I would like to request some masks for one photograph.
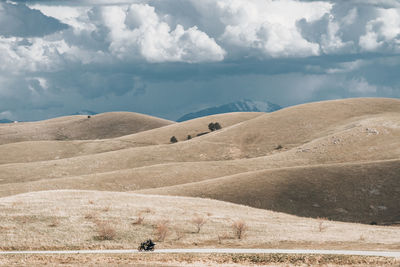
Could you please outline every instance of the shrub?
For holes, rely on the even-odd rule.
[[[196,227],[196,233],[199,233],[201,229],[201,227],[205,224],[207,220],[203,217],[198,216],[194,217],[191,221],[193,225],[194,224]]]
[[[60,222],[57,218],[53,218],[51,221],[51,223],[47,226],[51,227],[55,227],[59,226]]]
[[[173,135],[170,139],[171,144],[172,143],[174,143],[178,142],[177,138],[174,136]]]
[[[246,223],[242,220],[237,220],[232,224],[232,228],[236,237],[239,239],[242,239],[245,235],[245,234],[248,229],[248,227]]]
[[[283,146],[279,144],[275,149],[275,150],[279,150],[283,148]]]
[[[325,223],[325,221],[328,219],[324,218],[317,218],[318,220],[318,228],[319,232],[322,232],[326,230],[328,226]]]
[[[228,233],[226,232],[225,232],[221,234],[218,234],[218,243],[221,244],[222,244],[222,241],[226,239],[229,239],[230,237]]]
[[[143,223],[144,219],[144,217],[139,215],[136,219],[136,221],[135,219],[132,223],[132,225],[141,225]]]
[[[188,135],[187,137],[187,141],[188,140],[192,139],[191,135]]]
[[[158,222],[154,231],[155,232],[156,240],[160,242],[163,242],[169,233],[169,222],[168,220],[165,220]]]
[[[116,232],[109,222],[99,221],[97,221],[96,224],[97,229],[96,230],[98,235],[96,237],[97,240],[112,240],[115,238],[116,234]]]

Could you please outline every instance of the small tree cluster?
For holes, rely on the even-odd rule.
[[[211,123],[209,123],[208,127],[210,131],[213,131],[218,130],[222,128],[220,124],[217,122],[213,123],[212,121]]]
[[[173,135],[170,139],[171,144],[172,143],[174,143],[178,142],[177,138],[174,136]]]

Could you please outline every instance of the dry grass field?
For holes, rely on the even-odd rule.
[[[109,113],[92,116],[72,116],[37,122],[0,125],[0,247],[7,250],[16,249],[130,248],[149,237],[164,240],[157,247],[225,247],[379,249],[400,250],[400,244],[400,128],[400,99],[359,98],[311,103],[287,108],[271,113],[234,113],[215,115],[178,123],[133,113]],[[244,238],[236,239],[232,223],[244,221],[248,229]],[[219,122],[223,128],[206,134],[210,122]],[[205,223],[197,234],[195,220],[204,219]],[[161,228],[168,230],[164,238],[159,238]],[[172,135],[178,139],[177,143],[169,143]],[[6,258],[10,264],[19,257]]]
[[[398,234],[400,229],[396,226],[375,226],[301,217],[208,199],[168,196],[144,195],[121,192],[107,192],[75,190],[57,190],[28,193],[2,198],[0,204],[0,215],[2,219],[0,246],[3,250],[17,249],[22,250],[58,249],[135,248],[140,242],[149,237],[158,241],[157,248],[188,247],[233,247],[256,248],[292,248],[301,247],[369,249],[400,249]],[[248,227],[239,240],[232,224],[241,221]],[[205,222],[197,233],[196,218],[202,218]]]
[[[208,267],[212,266],[229,267],[248,267],[261,266],[265,267],[310,266],[344,267],[355,266],[361,267],[370,266],[388,267],[391,266],[399,266],[400,261],[392,258],[351,256],[325,255],[304,255],[270,254],[252,255],[244,254],[184,254],[163,254],[152,253],[148,254],[138,254],[92,255],[22,255],[16,255],[4,257],[0,257],[0,264],[8,266],[20,266],[29,263],[29,266],[57,265],[66,266],[98,266],[96,265],[109,266],[159,267]]]

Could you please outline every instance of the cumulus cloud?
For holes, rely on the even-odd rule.
[[[306,3],[295,1],[237,1],[222,1],[218,2],[218,7],[221,13],[221,19],[225,25],[225,30],[221,38],[225,42],[234,46],[251,48],[259,50],[267,56],[276,57],[302,57],[319,55],[320,51],[318,43],[310,42],[303,38],[296,26],[296,22],[301,19],[310,22],[320,19],[323,15],[330,11],[332,4],[324,2]]]
[[[360,41],[359,42],[362,49],[368,51],[375,51],[379,49],[379,48],[390,49],[397,51],[400,51],[400,9],[392,8],[388,9],[378,9],[378,17],[368,22],[366,26],[366,33],[360,37]]]
[[[205,33],[201,31],[195,26],[185,29],[179,23],[173,31],[168,24],[160,19],[154,8],[146,4],[132,4],[128,8],[116,6],[108,7],[102,7],[91,10],[91,18],[95,19],[97,24],[102,24],[106,26],[108,30],[107,37],[110,43],[109,49],[111,53],[122,59],[138,59],[140,56],[150,62],[184,62],[193,63],[219,61],[224,60],[225,51],[211,38]]]
[[[145,0],[20,1],[11,2],[0,1],[0,117],[11,117],[17,120],[36,119],[71,113],[84,109],[99,111],[128,110],[147,113],[173,119],[195,107],[218,104],[243,98],[262,98],[286,105],[308,101],[355,96],[381,96],[400,97],[400,79],[397,74],[400,64],[400,6],[397,0],[312,1],[286,0]]]

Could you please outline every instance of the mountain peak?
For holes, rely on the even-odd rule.
[[[280,106],[267,101],[256,101],[248,99],[244,99],[238,101],[218,106],[211,107],[207,108],[194,112],[186,114],[179,118],[176,122],[180,122],[200,117],[212,115],[217,114],[233,112],[272,112],[281,109]]]

